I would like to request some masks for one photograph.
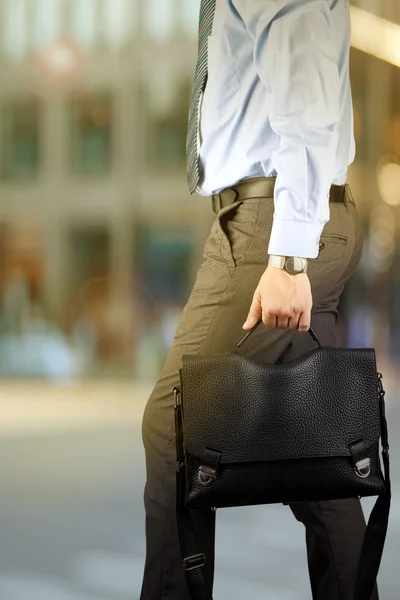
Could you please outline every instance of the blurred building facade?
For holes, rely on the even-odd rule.
[[[188,104],[195,61],[199,0],[3,0],[1,5],[0,58],[1,81],[0,90],[0,292],[4,298],[9,287],[23,275],[28,295],[64,330],[93,337],[98,353],[128,356],[135,341],[149,334],[153,322],[167,331],[188,296],[212,216],[208,199],[189,196],[185,176],[185,144]],[[397,237],[400,199],[400,4],[395,0],[358,0],[353,2],[354,46],[350,57],[358,153],[348,175],[366,231],[366,257],[344,303],[350,311],[363,308],[367,291],[373,308],[400,328],[400,317],[395,314],[400,274]],[[397,50],[384,49],[383,31],[397,40]],[[379,28],[379,35],[365,29],[366,25]],[[369,16],[379,20],[372,22],[362,20]],[[163,325],[165,314],[173,320]]]

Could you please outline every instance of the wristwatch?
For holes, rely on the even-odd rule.
[[[298,257],[289,257],[274,255],[269,255],[269,259],[268,266],[272,266],[278,268],[283,269],[289,273],[290,275],[294,275],[307,272],[308,260],[304,258]]]

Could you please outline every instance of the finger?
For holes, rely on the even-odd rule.
[[[289,329],[293,330],[297,330],[299,326],[300,313],[297,313],[289,319],[289,323],[288,325]]]
[[[312,310],[308,309],[301,313],[299,321],[299,331],[303,332],[307,332],[308,331],[310,327],[311,315],[311,311]]]
[[[287,316],[279,316],[277,319],[277,327],[281,329],[287,329],[289,324],[289,317]]]
[[[277,326],[277,318],[275,314],[264,311],[263,312],[262,321],[267,328],[276,328]]]
[[[256,291],[253,297],[253,299],[246,321],[241,328],[245,329],[251,329],[256,323],[262,314],[261,301],[258,291]]]

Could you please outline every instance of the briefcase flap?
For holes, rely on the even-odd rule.
[[[312,351],[288,363],[272,365],[237,354],[222,354],[210,356],[184,355],[180,371],[183,414],[183,435],[185,452],[200,458],[207,447],[221,452],[221,463],[236,463],[254,461],[269,461],[310,458],[350,456],[349,445],[361,439],[366,448],[375,445],[380,439],[380,422],[376,360],[374,349],[322,348]]]

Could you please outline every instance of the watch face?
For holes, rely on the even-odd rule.
[[[305,265],[304,262],[301,257],[289,257],[286,261],[285,267],[289,274],[296,275],[294,274],[302,273],[304,270]]]

